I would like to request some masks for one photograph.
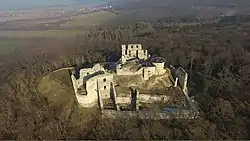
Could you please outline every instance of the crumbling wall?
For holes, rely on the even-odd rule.
[[[92,67],[93,68],[85,68],[80,70],[80,78],[78,79],[75,78],[73,74],[71,77],[75,93],[79,104],[83,107],[91,107],[95,105],[97,103],[98,97],[97,81],[101,74],[97,73],[99,72],[103,72],[105,71],[103,67],[99,64],[97,64]],[[85,95],[79,93],[78,89],[82,89],[86,90]],[[107,94],[103,92],[105,95]],[[101,82],[100,84],[102,84]],[[110,89],[110,86],[109,87]]]
[[[111,97],[114,102],[116,109],[117,110],[119,111],[120,109],[117,102],[117,97],[116,90],[114,86],[114,84],[112,81],[111,86],[111,94],[112,92]]]
[[[157,103],[155,102],[159,103],[157,102],[161,103],[165,103],[169,101],[170,100],[170,96],[162,95],[145,94],[144,94],[139,94],[138,97],[139,102],[144,103]],[[126,97],[117,97],[116,101],[117,101],[118,104],[129,104],[131,103],[131,99],[130,95]]]
[[[76,99],[77,97],[78,102],[82,107],[86,107],[86,108],[95,106],[98,102],[97,103],[98,99],[98,96],[96,95],[84,95],[76,94]]]
[[[78,84],[76,79],[74,75],[71,75],[71,79],[73,86],[74,92],[77,93]]]
[[[187,87],[188,75],[183,68],[179,67],[176,71],[175,69],[175,77],[179,78],[178,79],[178,83],[183,90],[183,91],[187,91]]]
[[[110,98],[111,88],[111,84],[113,81],[113,75],[111,74],[101,74],[93,77],[92,77],[86,81],[86,89],[87,93],[86,95],[82,95],[77,92],[77,88],[79,87],[74,86],[76,87],[74,87],[77,99],[81,106],[86,107],[90,107],[96,104],[98,100],[98,94],[99,92],[103,100],[104,99]],[[83,85],[82,87],[84,87]]]
[[[88,79],[90,80],[86,81],[86,88],[87,94],[84,100],[84,101],[81,102],[83,103],[89,103],[91,101],[97,101],[98,96],[97,89],[97,82],[95,78],[91,78],[93,79]],[[84,97],[80,98],[83,99],[83,98]]]
[[[140,44],[128,44],[127,49],[128,50],[142,50],[142,45]]]
[[[73,86],[77,100],[79,104],[83,107],[92,107],[97,104],[97,93],[89,94],[86,95],[82,95],[78,92],[78,88],[80,87],[84,87],[81,85],[80,86],[77,84],[77,80],[75,79],[74,75],[71,75],[71,78]],[[90,87],[95,86],[94,83],[94,81],[89,81],[89,82],[86,86]]]
[[[148,80],[149,78],[155,74],[155,67],[144,67],[143,70],[143,76],[144,80]]]
[[[192,110],[181,110],[174,112],[163,112],[145,111],[122,111],[108,110],[104,110],[102,115],[104,119],[105,118],[114,118],[125,119],[133,117],[131,118],[146,119],[154,120],[167,119],[194,119],[198,117],[196,113],[191,111]]]
[[[82,80],[86,77],[100,71],[104,71],[106,70],[102,67],[104,66],[101,66],[99,63],[95,65],[91,68],[84,68],[80,70],[80,78],[84,78]]]
[[[94,78],[90,78],[90,79],[86,81],[86,87],[87,95],[97,95],[97,84],[96,77],[92,77]]]
[[[137,75],[142,75],[143,71],[143,68],[138,69],[140,70],[134,71],[130,71],[129,69],[121,68],[117,68],[116,73],[118,75],[132,75],[130,76]]]
[[[139,94],[138,98],[140,102],[145,103],[157,103],[155,102],[159,103],[157,102],[161,103],[165,103],[169,101],[170,100],[170,96],[162,95],[145,94]]]
[[[110,97],[112,85],[110,84],[113,83],[113,75],[108,73],[106,73],[106,74],[98,76],[97,81],[98,86],[98,90],[102,96],[103,99],[107,99],[112,97]]]
[[[122,55],[121,60],[123,65],[127,60],[131,59],[136,58],[147,60],[146,59],[149,57],[148,52],[147,50],[143,50],[142,47],[142,45],[140,44],[129,44],[126,46],[127,45],[122,45]]]
[[[155,67],[155,75],[163,75],[166,71],[164,68],[165,63],[164,62],[162,63],[153,63]]]
[[[131,97],[118,97],[116,98],[117,104],[130,104],[131,102]]]

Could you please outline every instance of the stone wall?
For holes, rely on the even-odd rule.
[[[117,104],[130,104],[131,102],[131,97],[117,97],[116,100]]]
[[[98,93],[96,92],[98,92],[97,89],[97,82],[96,77],[99,77],[97,76],[95,77],[93,77],[87,80],[86,83],[85,88],[86,86],[87,96],[88,94],[89,98],[92,98],[90,100],[93,98],[91,97],[97,98]],[[92,95],[94,96],[91,96]]]
[[[105,118],[116,118],[124,119],[131,118],[148,119],[154,120],[167,119],[194,119],[198,117],[195,113],[190,110],[181,110],[173,113],[167,112],[163,112],[145,111],[122,111],[108,110],[104,110],[102,115],[104,119]]]
[[[98,99],[99,92],[103,100],[104,99],[110,98],[111,90],[111,83],[113,83],[113,75],[111,74],[105,73],[107,74],[103,74],[92,77],[86,81],[85,85],[87,93],[86,95],[82,95],[78,93],[77,89],[80,87],[85,87],[83,86],[78,86],[76,83],[76,81],[72,75],[72,79],[73,85],[76,95],[77,99],[81,106],[86,107],[91,107],[95,105],[97,103]]]
[[[73,86],[77,100],[79,104],[83,107],[92,107],[97,104],[97,93],[84,95],[79,94],[77,89],[79,88],[78,83],[77,85],[77,81],[74,76],[75,75],[71,75],[71,78]],[[91,84],[88,85],[91,86]],[[92,83],[94,83],[93,81]]]
[[[124,119],[131,118],[148,119],[152,120],[171,119],[194,119],[198,118],[199,113],[198,111],[191,101],[191,100],[188,95],[184,90],[183,93],[188,101],[189,109],[180,109],[173,111],[169,112],[165,111],[159,112],[150,110],[134,111],[124,111],[108,110],[104,110],[102,114],[103,118],[116,118]],[[138,96],[138,100],[141,102],[149,103],[160,102],[158,101],[166,103],[169,99],[170,98],[164,95],[157,96],[153,96],[148,94],[139,94]],[[131,102],[131,98],[129,97],[117,97],[118,102],[121,104],[130,104]]]
[[[126,62],[126,61],[130,59],[137,58],[146,60],[149,57],[148,52],[147,50],[143,50],[142,47],[142,45],[140,44],[129,44],[126,46],[127,45],[122,45],[122,56],[121,58],[122,64]]]
[[[83,78],[89,75],[91,75],[99,71],[104,71],[106,70],[102,67],[104,66],[101,66],[99,63],[95,65],[91,68],[84,68],[80,70],[80,77]]]
[[[80,73],[80,76],[78,80],[77,78],[77,82],[78,86],[84,85],[85,81],[91,77],[91,75],[95,74],[96,72],[105,71],[103,67],[99,64],[94,65],[92,68],[85,68],[81,69],[79,73]]]
[[[145,94],[139,94],[138,97],[139,102],[146,103],[157,103],[155,102],[159,103],[157,102],[161,103],[165,103],[169,101],[170,97],[170,96],[161,95]],[[119,105],[119,103],[122,104],[129,104],[131,103],[131,99],[130,95],[126,97],[117,97],[116,100]]]
[[[116,109],[116,110],[120,110],[120,109],[117,102],[117,96],[116,92],[113,81],[111,84],[111,94],[112,92],[111,96],[113,97],[111,97],[114,102]]]
[[[136,71],[131,71],[127,69],[121,68],[120,70],[117,66],[116,73],[118,75],[132,75],[130,76],[137,75],[142,75],[143,71],[143,68],[140,69]]]
[[[104,99],[112,98],[110,96],[111,92],[111,88],[112,88],[111,84],[113,83],[113,75],[108,73],[106,73],[106,74],[98,76],[97,81],[98,87],[97,87],[99,91],[102,96],[103,100]]]
[[[155,69],[155,75],[163,75],[166,71],[164,67],[165,63],[165,62],[161,63],[152,63],[154,64],[156,68]]]
[[[187,91],[187,87],[188,75],[183,68],[179,67],[175,72],[175,75],[178,79],[178,83],[183,90],[183,91]]]
[[[77,81],[74,75],[71,75],[71,79],[73,86],[74,92],[77,93],[77,90],[78,86]]]
[[[97,104],[98,98],[98,92],[100,92],[101,93],[103,98],[109,98],[110,96],[110,91],[111,87],[110,85],[112,81],[113,83],[113,75],[103,72],[105,71],[103,67],[99,64],[96,64],[94,67],[90,68],[84,68],[80,70],[80,78],[78,79],[75,78],[74,75],[71,76],[72,82],[76,96],[77,99],[80,105],[84,107],[91,107]],[[83,95],[78,92],[78,89],[82,89],[87,94]]]
[[[131,75],[129,76],[138,75],[143,75],[141,76],[145,79],[143,80],[148,80],[151,76],[156,75],[164,75],[162,74],[166,73],[166,69],[164,67],[164,63],[155,63],[154,65],[156,66],[146,67],[140,68],[140,69],[136,71],[132,71],[128,69],[124,68],[122,68],[122,67],[118,65],[116,68],[116,74],[119,75]]]
[[[98,104],[98,96],[96,95],[82,95],[76,94],[76,99],[77,97],[78,103],[83,107],[87,107],[85,108],[96,106],[94,105]]]
[[[159,103],[157,102],[162,103],[167,103],[169,101],[170,97],[171,96],[161,95],[146,94],[139,94],[138,98],[140,102],[145,103],[157,103],[155,102]]]
[[[153,65],[153,67],[147,67],[143,68],[143,76],[144,80],[148,80],[149,78],[155,74],[156,69]]]

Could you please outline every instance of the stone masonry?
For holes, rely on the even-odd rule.
[[[75,74],[71,75],[72,82],[76,97],[80,105],[85,108],[92,107],[98,104],[102,112],[106,109],[111,110],[121,110],[121,105],[130,105],[132,112],[134,108],[137,112],[139,109],[140,102],[147,103],[166,103],[172,97],[164,95],[154,95],[140,94],[139,90],[135,87],[131,89],[126,97],[119,97],[117,94],[114,81],[114,77],[121,76],[131,76],[135,75],[143,77],[143,81],[147,81],[153,76],[155,77],[163,75],[166,73],[165,64],[165,58],[157,57],[151,58],[147,50],[143,50],[141,44],[130,44],[128,45],[121,45],[121,49],[122,51],[120,60],[116,64],[116,68],[115,72],[110,71],[105,69],[102,65],[96,64],[91,68],[84,68],[80,69],[77,73],[79,77],[77,78]],[[187,81],[188,75],[183,68],[174,69],[171,65],[170,69],[172,70],[174,80],[173,85],[175,87],[179,86],[184,92],[187,92]]]

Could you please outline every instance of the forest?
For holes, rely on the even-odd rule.
[[[4,62],[1,66],[0,70],[1,74],[0,79],[0,93],[1,97],[0,102],[0,139],[37,139],[41,140],[48,139],[154,139],[249,139],[250,135],[250,84],[250,25],[241,25],[219,26],[215,24],[206,24],[166,27],[154,26],[149,23],[136,23],[132,24],[117,25],[109,28],[92,28],[89,34],[65,39],[53,39],[45,38],[33,39],[32,44],[23,49],[4,56]],[[189,88],[199,107],[200,115],[198,119],[184,121],[178,120],[154,121],[130,119],[123,120],[107,119],[102,119],[97,112],[89,112],[89,120],[83,121],[81,117],[81,113],[77,112],[78,107],[75,100],[72,104],[72,108],[67,110],[70,114],[65,115],[65,109],[51,106],[46,98],[39,93],[38,88],[38,79],[61,67],[75,66],[87,63],[101,62],[105,61],[107,56],[120,54],[120,45],[126,43],[139,43],[149,50],[152,55],[157,55],[165,58],[168,65],[181,66],[186,69],[189,74]]]

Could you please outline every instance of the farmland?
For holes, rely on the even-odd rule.
[[[51,38],[61,38],[70,37],[74,37],[78,35],[82,35],[89,32],[86,30],[46,30],[38,31],[40,30],[30,31],[24,31],[20,30],[22,31],[1,31],[0,33],[0,37],[15,38],[27,39],[28,38],[44,38],[42,37]]]
[[[8,22],[2,25],[0,25],[0,55],[1,55],[12,52],[13,50],[17,49],[22,45],[24,44],[24,39],[27,43],[29,39],[34,38],[56,38],[60,39],[67,38],[73,38],[79,35],[85,35],[89,33],[89,29],[93,26],[98,26],[104,23],[108,20],[110,20],[116,16],[114,13],[106,11],[101,11],[99,12],[98,12],[75,16],[73,21],[64,18],[46,19],[21,20]],[[49,25],[49,27],[45,27],[40,25],[45,25],[45,23]]]
[[[86,15],[82,15],[76,16],[74,21],[69,21],[65,23],[60,25],[62,27],[73,27],[84,26],[88,27],[94,25],[100,25],[107,21],[111,20],[117,16],[113,13],[108,11],[102,11],[100,12],[90,13]]]
[[[19,47],[22,47],[27,45],[28,44],[27,41],[21,40],[5,39],[0,39],[0,55],[4,55],[9,53],[13,51]]]

